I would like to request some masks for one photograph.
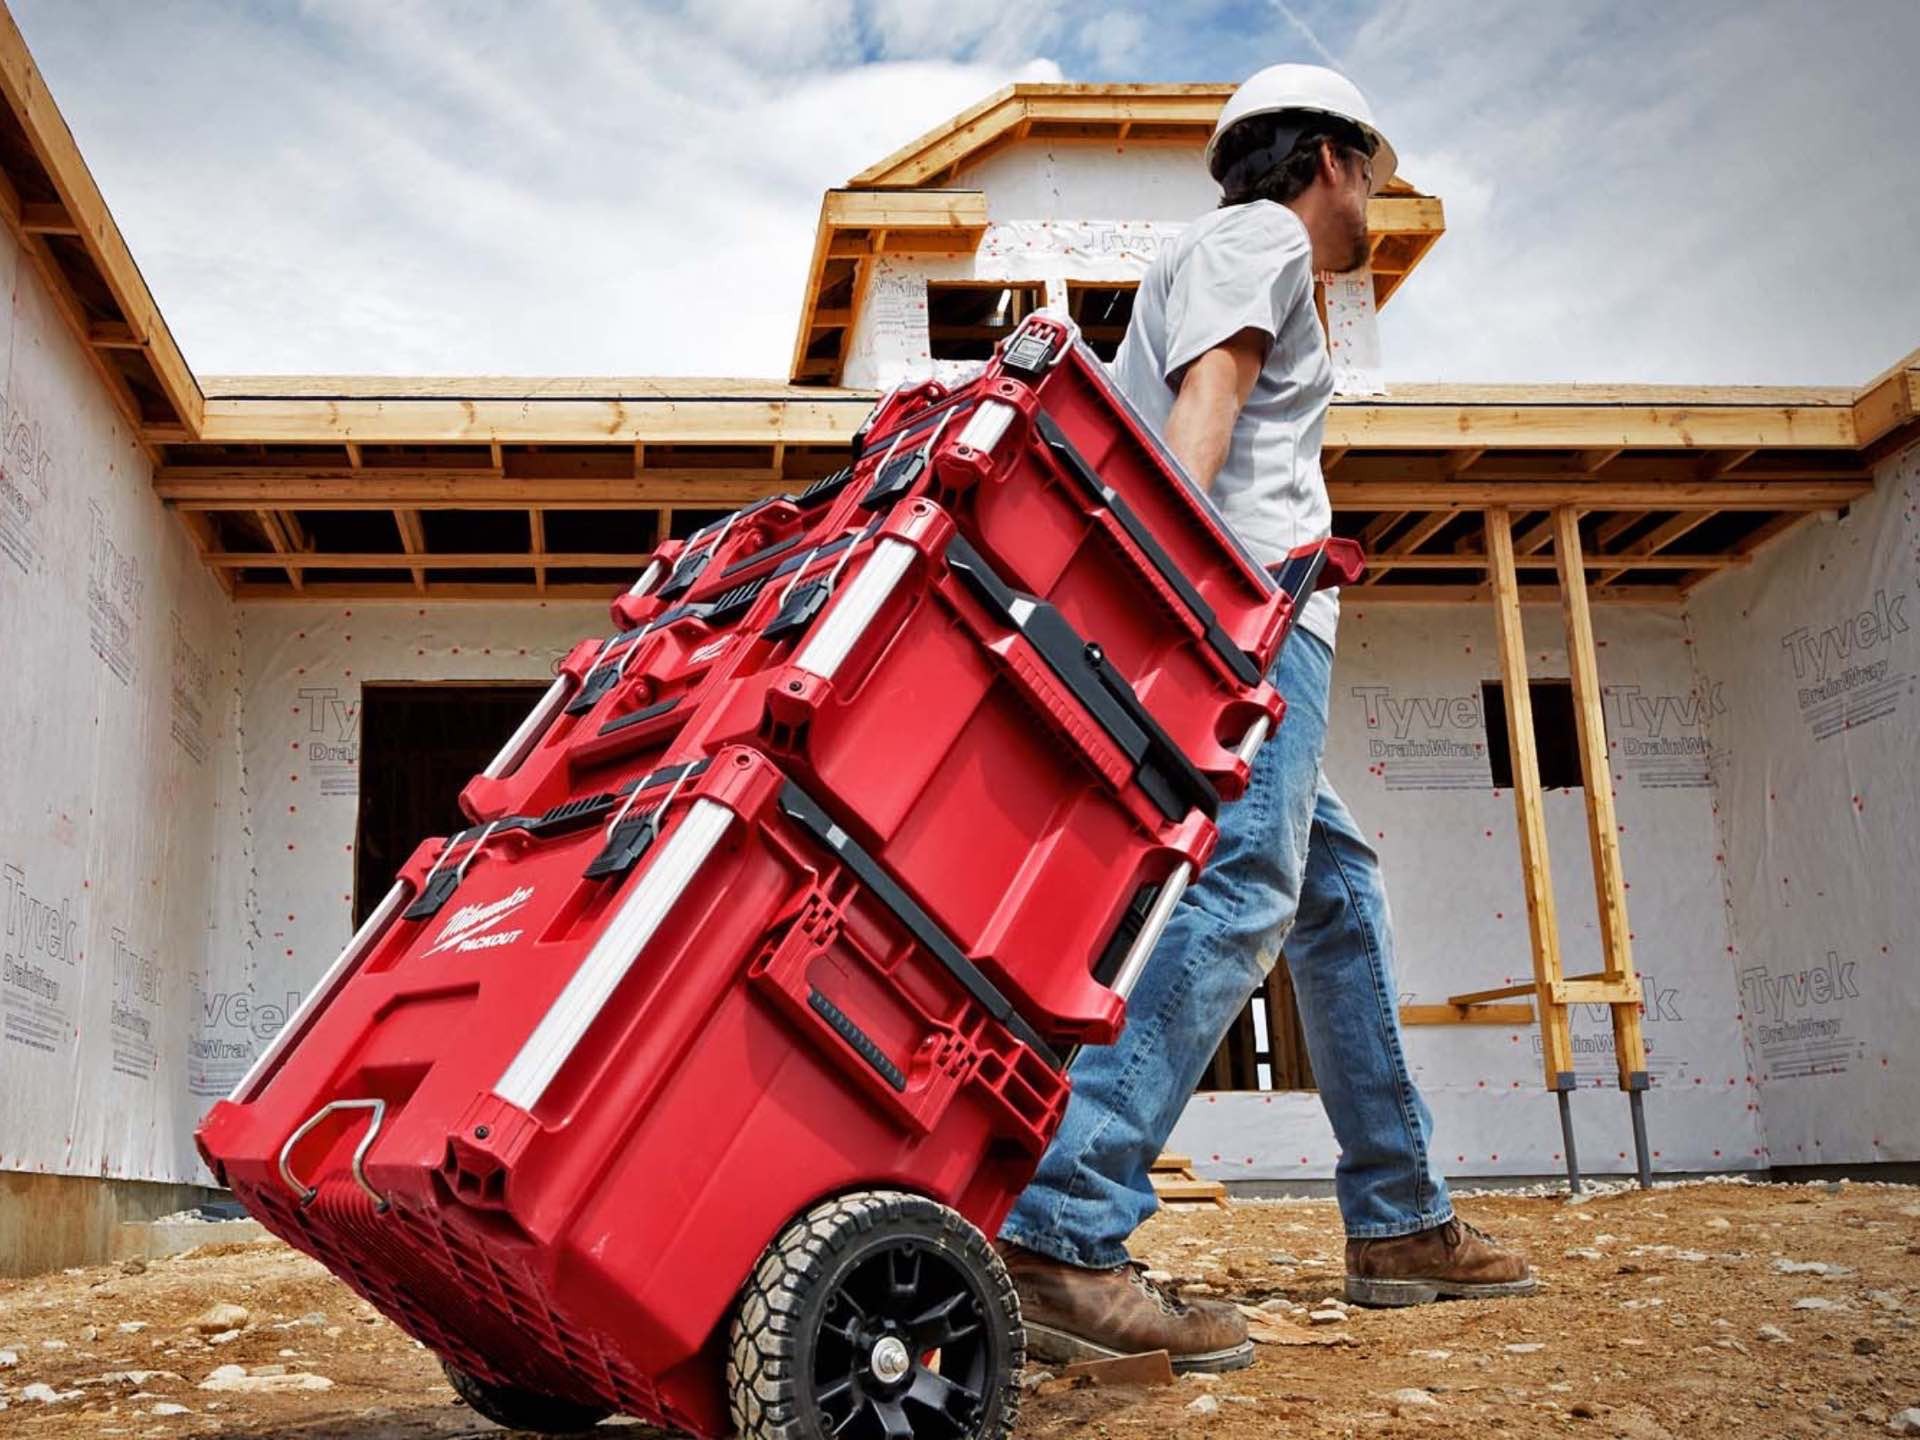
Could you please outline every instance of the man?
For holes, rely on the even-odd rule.
[[[1429,1153],[1430,1115],[1409,1074],[1398,1023],[1390,919],[1377,858],[1321,772],[1338,604],[1336,591],[1309,600],[1273,674],[1288,706],[1284,724],[1258,755],[1247,795],[1222,810],[1216,857],[1179,906],[1129,1000],[1127,1027],[1116,1046],[1083,1050],[1072,1072],[1073,1094],[1062,1128],[1004,1226],[1000,1245],[1021,1298],[1031,1356],[1053,1363],[1166,1348],[1177,1370],[1220,1371],[1251,1363],[1246,1323],[1230,1305],[1182,1301],[1156,1288],[1127,1258],[1125,1239],[1156,1207],[1148,1171],[1222,1037],[1285,949],[1319,1092],[1341,1149],[1335,1186],[1346,1230],[1347,1298],[1366,1306],[1525,1294],[1536,1284],[1525,1261],[1457,1220]],[[1162,250],[1145,276],[1114,369],[1115,380],[1262,560],[1329,534],[1331,513],[1319,459],[1333,375],[1312,292],[1315,272],[1354,270],[1368,258],[1367,199],[1391,178],[1397,161],[1357,88],[1319,66],[1278,65],[1255,74],[1228,100],[1206,155],[1223,203]]]

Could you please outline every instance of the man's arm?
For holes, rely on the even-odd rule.
[[[1209,491],[1229,451],[1233,428],[1265,362],[1273,337],[1258,328],[1246,328],[1195,358],[1182,372],[1177,395],[1165,427],[1164,440],[1202,489]]]

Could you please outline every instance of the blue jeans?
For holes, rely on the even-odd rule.
[[[1129,999],[1127,1025],[1115,1046],[1082,1049],[1071,1071],[1072,1095],[1060,1130],[1002,1228],[1005,1239],[1072,1264],[1105,1268],[1125,1262],[1127,1236],[1157,1208],[1148,1172],[1223,1037],[1284,950],[1321,1099],[1341,1149],[1334,1183],[1347,1234],[1354,1239],[1392,1237],[1441,1225],[1453,1216],[1447,1188],[1429,1160],[1431,1116],[1410,1075],[1401,1040],[1387,899],[1376,855],[1321,772],[1333,655],[1326,643],[1300,630],[1289,638],[1273,677],[1288,706],[1283,725],[1257,756],[1247,794],[1222,809],[1216,856],[1181,901]]]

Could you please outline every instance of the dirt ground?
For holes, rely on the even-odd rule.
[[[1030,1377],[1019,1434],[1136,1440],[1170,1434],[1234,1437],[1481,1434],[1670,1437],[1901,1433],[1901,1414],[1920,1401],[1920,1190],[1862,1185],[1787,1187],[1705,1184],[1599,1195],[1581,1204],[1534,1196],[1486,1196],[1463,1203],[1463,1214],[1530,1251],[1545,1281],[1538,1298],[1325,1317],[1340,1288],[1340,1232],[1331,1202],[1237,1202],[1231,1210],[1163,1212],[1137,1238],[1136,1252],[1153,1265],[1260,1312],[1256,1365],[1233,1375],[1148,1389]],[[130,1272],[111,1266],[0,1284],[0,1433],[27,1436],[282,1436],[363,1440],[501,1434],[456,1403],[433,1358],[309,1261],[274,1241],[210,1246]],[[218,1303],[250,1312],[237,1333],[195,1334],[193,1322]],[[224,1367],[242,1367],[244,1390],[205,1389]]]

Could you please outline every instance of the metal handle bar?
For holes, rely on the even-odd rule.
[[[351,1157],[351,1174],[358,1186],[375,1202],[376,1210],[384,1213],[389,1207],[389,1201],[373,1188],[365,1175],[364,1160],[384,1121],[386,1102],[379,1098],[336,1100],[324,1106],[310,1117],[290,1136],[281,1149],[278,1165],[281,1176],[303,1205],[310,1203],[318,1193],[317,1187],[303,1185],[293,1174],[289,1162],[293,1149],[328,1116],[335,1111],[347,1109],[370,1109],[373,1113],[372,1123]]]

